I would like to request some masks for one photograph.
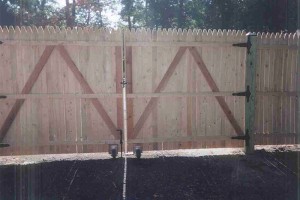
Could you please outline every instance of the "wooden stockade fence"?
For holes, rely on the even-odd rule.
[[[118,143],[119,136],[115,129],[123,127],[122,110],[122,85],[120,84],[122,75],[122,35],[120,30],[80,28],[74,29],[23,27],[1,27],[0,32],[0,94],[7,97],[0,100],[0,142],[11,144],[9,148],[0,148],[0,155],[85,152],[107,151],[108,144]],[[140,30],[125,31],[126,46],[128,134],[129,150],[135,142],[143,145],[144,150],[243,146],[243,141],[229,139],[232,136],[245,134],[245,97],[232,96],[233,92],[245,91],[246,48],[232,47],[236,43],[245,42],[247,38],[245,32],[238,31],[194,30]],[[296,142],[296,133],[299,133],[299,116],[297,116],[299,87],[299,38],[294,34],[268,34],[258,34],[256,48],[256,83],[255,144],[292,144]]]

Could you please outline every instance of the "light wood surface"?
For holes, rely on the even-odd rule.
[[[115,129],[122,128],[121,79],[121,51],[122,39],[121,30],[81,28],[72,29],[68,28],[0,27],[0,65],[0,94],[8,97],[0,100],[0,117],[1,139],[12,147],[0,149],[0,155],[85,152],[107,151],[107,145],[112,142],[118,142],[119,136]],[[245,97],[232,97],[232,92],[241,92],[245,90],[246,57],[246,48],[233,47],[232,44],[246,42],[246,33],[241,31],[211,30],[156,30],[135,29],[125,31],[128,86],[128,124],[130,149],[134,143],[142,143],[144,150],[243,146],[243,141],[235,141],[228,139],[238,133],[243,135],[245,128]],[[298,141],[294,134],[299,133],[299,50],[299,37],[294,34],[281,34],[259,33],[257,37],[255,122],[254,133],[255,144],[291,144]],[[47,60],[43,54],[45,49],[52,49]],[[39,65],[39,71],[34,69]]]

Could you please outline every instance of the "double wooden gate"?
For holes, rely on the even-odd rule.
[[[0,32],[1,79],[0,94],[7,98],[0,99],[0,142],[11,144],[9,148],[0,148],[1,154],[24,154],[90,152],[107,151],[107,145],[119,141],[117,129],[123,127],[122,94],[122,38],[121,31],[101,29],[97,30],[87,29],[69,29],[3,28]],[[129,151],[133,144],[142,144],[145,150],[244,146],[244,140],[231,140],[231,136],[244,135],[247,128],[250,135],[254,132],[255,76],[255,42],[250,49],[234,47],[233,44],[246,42],[247,38],[244,32],[226,31],[162,31],[138,30],[136,31],[125,31],[126,47],[126,55],[128,135]],[[248,104],[244,96],[233,96],[232,93],[246,91],[245,82],[250,88],[251,95]]]

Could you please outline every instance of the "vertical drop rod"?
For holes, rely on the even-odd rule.
[[[124,140],[124,150],[125,154],[128,153],[127,146],[127,103],[126,98],[127,100],[126,93],[126,87],[127,83],[126,76],[126,52],[125,41],[125,37],[124,28],[122,31],[122,81],[121,83],[122,85],[123,110],[123,122]]]

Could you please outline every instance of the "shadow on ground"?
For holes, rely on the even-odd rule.
[[[258,200],[262,199],[271,200],[297,200],[297,194],[299,173],[298,162],[299,152],[278,152],[268,153],[262,150],[257,152],[253,155],[247,156],[241,155],[219,156],[189,157],[160,157],[140,160],[128,159],[127,189],[127,200],[168,199],[172,200],[177,199],[227,199]],[[114,200],[122,199],[123,175],[123,159],[92,161],[63,161],[21,166],[0,166],[0,199],[45,199],[110,199]]]

